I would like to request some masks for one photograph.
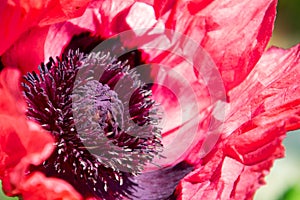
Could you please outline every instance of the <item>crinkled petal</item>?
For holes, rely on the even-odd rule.
[[[159,66],[158,73],[154,75],[155,79],[154,82],[158,85],[154,85],[153,90],[153,97],[157,103],[158,103],[163,114],[163,120],[161,124],[163,136],[162,140],[164,147],[162,154],[165,158],[156,158],[153,162],[162,167],[174,165],[183,160],[189,153],[189,151],[192,147],[196,143],[205,139],[205,132],[208,131],[211,119],[206,119],[207,115],[204,111],[211,103],[212,99],[210,98],[207,86],[196,81],[196,76],[187,76],[187,74],[194,74],[193,68],[186,63],[182,64],[184,65],[178,64],[177,68],[172,68],[161,66]],[[198,130],[200,126],[202,130]],[[189,77],[188,79],[184,77]]]
[[[25,103],[22,98],[20,91],[19,83],[20,79],[20,75],[21,75],[19,71],[15,69],[4,69],[0,74],[0,91],[1,95],[0,102],[0,114],[4,114],[10,116],[20,116],[25,110]]]
[[[205,50],[209,52],[219,69],[223,78],[226,89],[229,90],[244,80],[247,75],[255,65],[261,56],[271,36],[276,12],[276,0],[269,0],[265,1],[255,0],[240,1],[222,0],[213,1],[209,0],[202,0],[198,1],[180,1],[171,13],[166,23],[166,27],[182,33],[190,37],[199,43]]]
[[[39,0],[29,1],[28,0],[20,1],[10,0],[12,1],[0,1],[0,25],[1,27],[0,32],[1,44],[0,51],[0,55],[4,52],[10,47],[12,43],[16,41],[19,36],[33,26],[50,24],[76,17],[82,15],[85,9],[89,2],[89,0],[78,0],[74,1],[56,0],[51,0],[43,1]]]
[[[215,199],[252,199],[254,193],[264,182],[264,177],[269,171],[275,159],[283,157],[284,153],[284,149],[282,145],[282,141],[285,136],[286,131],[299,128],[299,110],[300,92],[299,88],[300,68],[300,44],[288,50],[284,50],[276,48],[272,48],[267,51],[244,82],[229,93],[230,101],[226,119],[224,124],[223,135],[218,145],[214,150],[204,157],[196,170],[184,178],[177,188],[176,195],[181,199],[200,199],[204,198]],[[192,163],[196,157],[200,158],[199,153],[199,148],[195,148],[188,159]]]
[[[230,105],[232,111],[229,115],[227,122],[230,125],[226,131],[228,134],[251,119],[256,126],[264,126],[270,124],[276,124],[277,122],[284,121],[287,130],[291,130],[299,128],[299,112],[300,90],[299,86],[300,68],[300,45],[298,45],[289,50],[285,50],[273,47],[267,51],[245,81],[229,93]],[[248,104],[244,105],[245,101]]]
[[[73,36],[78,35],[82,33],[91,33],[91,35],[101,35],[101,32],[109,29],[102,24],[104,23],[100,23],[101,17],[98,9],[87,8],[83,16],[71,20],[53,24],[48,26],[39,27],[35,27],[26,32],[13,44],[11,48],[6,51],[2,56],[2,61],[4,66],[11,67],[18,67],[24,75],[26,72],[37,71],[38,65],[42,62],[48,62],[49,57],[54,57],[59,56],[63,53],[65,48],[71,41]],[[29,48],[27,47],[34,45],[34,48]]]
[[[217,68],[207,53],[194,41],[183,35],[170,32],[166,35],[165,33],[156,33],[155,36],[144,36],[134,37],[134,33],[130,34],[129,32],[120,36],[123,42],[129,46],[137,46],[144,51],[150,54],[147,63],[152,63],[151,68],[151,74],[154,85],[152,88],[153,92],[153,97],[162,109],[163,117],[162,128],[164,149],[163,156],[166,158],[157,159],[153,162],[161,166],[166,166],[173,165],[183,160],[189,154],[189,150],[192,149],[196,142],[207,140],[208,132],[215,128],[217,121],[222,121],[222,116],[218,119],[214,116],[210,117],[209,113],[217,109],[212,105],[219,105],[217,102],[226,100],[225,90],[222,86],[222,80]],[[178,45],[177,40],[186,41],[182,44]],[[216,142],[217,137],[215,137],[211,143]],[[172,39],[167,39],[170,35]],[[210,110],[207,110],[208,106]]]
[[[225,87],[228,90],[239,84],[251,70],[259,59],[267,44],[271,35],[275,16],[276,0],[260,1],[250,1],[238,2],[237,1],[194,1],[190,2],[178,1],[146,1],[142,2],[128,1],[123,1],[121,4],[114,1],[95,1],[89,6],[89,10],[80,18],[70,21],[72,24],[91,32],[100,35],[105,38],[124,31],[131,30],[135,31],[137,35],[145,34],[150,35],[155,35],[151,30],[155,29],[154,32],[170,29],[183,34],[193,39],[206,50],[208,51],[218,66],[224,81]],[[59,38],[48,37],[48,41],[59,41],[63,44],[54,44],[56,51],[45,52],[44,58],[48,59],[48,55],[57,56],[59,47],[64,47],[74,34],[78,34],[78,30],[72,28],[66,31],[69,37],[57,35]],[[57,33],[57,27],[49,33]],[[176,40],[177,43],[181,44],[186,41]],[[29,61],[29,63],[36,63],[37,61]],[[61,28],[62,25],[57,25]]]
[[[284,148],[281,144],[285,134],[285,131],[282,124],[275,127],[271,126],[267,127],[254,129],[245,133],[241,133],[237,132],[229,137],[225,142],[221,144],[213,151],[204,158],[199,168],[187,176],[183,179],[177,188],[176,193],[179,199],[190,199],[194,200],[206,198],[211,199],[252,199],[255,192],[264,182],[264,177],[269,171],[275,159],[283,157]],[[252,137],[257,135],[257,137]]]
[[[130,9],[135,2],[134,0],[128,0],[119,2],[113,1],[96,1],[90,6],[89,7],[96,10],[98,14],[97,13],[97,17],[101,23],[99,23],[100,27],[100,29],[98,29],[103,37],[107,38],[117,33],[124,31],[131,29],[130,28],[126,22],[126,15],[127,17],[130,10]]]
[[[248,78],[245,78],[258,61],[271,35],[275,14],[276,0],[239,2],[233,1],[219,1],[203,0],[190,2],[178,1],[146,1],[142,2],[128,1],[117,3],[113,1],[99,2],[94,2],[82,17],[53,25],[39,39],[43,53],[39,54],[40,58],[48,59],[49,56],[59,56],[74,35],[87,31],[91,33],[106,38],[123,31],[133,29],[135,40],[129,37],[122,40],[127,45],[131,47],[136,45],[149,54],[148,61],[157,63],[184,77],[190,77],[186,82],[192,91],[188,92],[188,87],[181,87],[181,79],[161,70],[154,71],[154,80],[169,88],[170,92],[165,92],[154,91],[154,96],[165,110],[166,118],[163,142],[169,151],[166,155],[167,161],[155,163],[162,167],[174,165],[183,160],[200,167],[182,180],[175,194],[183,199],[251,198],[255,190],[261,185],[263,178],[275,159],[282,156],[283,150],[281,143],[286,131],[299,127],[298,103],[299,104],[297,79],[299,79],[298,73],[299,57],[299,46],[287,51],[272,49],[265,54]],[[175,34],[171,35],[168,29],[173,29],[188,36],[196,41],[197,46],[202,46],[208,51],[218,67],[228,93],[229,103],[225,105],[209,98],[216,91],[207,89],[208,83],[202,80],[200,76],[205,74],[197,73],[191,65],[183,62],[180,56],[192,55],[186,39]],[[220,110],[226,112],[225,122],[222,129],[217,126],[223,122]],[[168,43],[168,52],[156,50]],[[194,133],[191,144],[187,133]],[[138,192],[152,196],[148,190]],[[212,137],[206,140],[208,133],[213,131]],[[197,102],[196,108],[189,102]],[[38,62],[34,59],[27,64]],[[182,101],[177,101],[179,97],[184,97]],[[155,47],[154,51],[146,47]],[[217,137],[223,133],[223,138]],[[180,55],[173,55],[178,51]],[[212,71],[205,71],[208,75]],[[191,114],[197,111],[197,115]],[[12,161],[20,159],[16,157]],[[212,128],[208,127],[213,124]]]
[[[16,195],[20,194],[19,188],[23,179],[24,179],[28,169],[27,169],[30,164],[37,165],[41,163],[51,154],[54,147],[53,144],[54,141],[52,137],[38,125],[26,119],[24,106],[24,102],[20,99],[19,82],[18,82],[20,73],[17,72],[16,69],[11,69],[5,68],[0,75],[0,96],[1,94],[0,104],[1,108],[0,113],[0,177],[2,180],[3,188],[8,195]],[[10,75],[17,79],[12,80]]]
[[[24,200],[45,200],[49,199],[50,200],[54,199],[61,200],[81,200],[82,198],[81,196],[71,185],[64,181],[60,179],[56,178],[49,178],[45,177],[42,173],[36,172],[35,172],[27,178],[22,183],[21,188],[20,186],[20,191]]]
[[[99,29],[98,24],[100,19],[97,19],[97,13],[95,9],[86,9],[86,10],[83,16],[71,20],[53,24],[48,26],[39,27],[35,27],[24,33],[2,56],[2,61],[4,66],[11,67],[15,67],[20,69],[23,74],[25,74],[28,72],[37,71],[38,65],[42,62],[48,62],[49,57],[53,57],[60,56],[64,50],[64,49],[71,41],[73,36],[88,32],[94,34],[98,33]],[[29,48],[27,47],[34,45],[34,48]],[[102,26],[102,30],[104,29]]]
[[[49,57],[60,56],[64,52],[64,48],[71,42],[73,36],[79,35],[82,33],[91,33],[92,36],[97,34],[100,30],[99,23],[99,13],[94,9],[87,8],[83,16],[64,22],[52,25],[49,29],[48,33],[45,39],[44,48],[45,62]],[[101,26],[101,30],[105,30],[105,28]]]
[[[26,32],[2,55],[1,59],[4,65],[4,66],[18,68],[24,75],[28,72],[36,71],[40,63],[44,61],[44,52],[45,40],[48,34],[49,26],[43,27],[35,27]]]

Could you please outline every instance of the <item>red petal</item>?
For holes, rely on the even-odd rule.
[[[91,16],[88,12],[79,20],[88,24],[81,23],[77,25],[81,28],[88,30],[93,30],[103,37],[107,37],[120,32],[131,29],[153,28],[154,26],[162,28],[173,28],[177,31],[190,37],[207,50],[215,61],[222,75],[226,89],[230,89],[239,84],[251,70],[260,57],[271,35],[275,14],[276,0],[270,0],[266,1],[232,2],[205,1],[194,1],[186,3],[170,1],[166,1],[160,2],[154,1],[153,7],[146,3],[126,1],[117,5],[110,1],[104,2],[94,2],[90,6],[95,12]],[[53,38],[46,40],[52,42],[59,41],[65,44],[70,40],[70,37],[77,33],[72,30],[66,30],[69,38]],[[25,72],[30,64],[36,65],[37,59],[27,62],[21,60],[16,62],[19,66],[24,63],[25,67]],[[165,17],[163,13],[169,13],[169,19]],[[145,12],[150,13],[147,15],[140,15]],[[46,53],[47,60],[50,53]],[[157,20],[158,15],[162,18]],[[57,33],[55,30],[50,32]],[[191,11],[192,7],[195,10]],[[74,24],[79,23],[74,21]],[[163,26],[162,22],[166,23]],[[86,22],[93,22],[91,24]]]
[[[153,83],[158,84],[153,87],[153,97],[163,110],[163,123],[161,124],[163,136],[162,142],[164,146],[164,150],[162,154],[165,158],[155,160],[154,162],[160,166],[168,166],[176,164],[186,158],[197,143],[201,142],[216,143],[219,135],[209,135],[222,120],[217,116],[212,116],[210,112],[216,112],[218,106],[223,107],[218,100],[224,100],[225,92],[222,93],[222,88],[216,86],[218,72],[213,64],[204,52],[200,57],[202,58],[200,63],[194,63],[188,59],[184,60],[180,56],[181,50],[167,49],[173,53],[167,53],[166,57],[159,60],[159,66],[152,65],[152,75],[154,79]],[[197,70],[190,63],[197,64],[201,65],[201,73],[206,72],[201,79],[197,78],[194,70]],[[192,47],[187,45],[184,49]],[[218,89],[217,93],[214,89]]]
[[[177,194],[182,199],[200,199],[204,198],[217,199],[252,199],[254,193],[264,182],[264,177],[269,171],[275,159],[283,156],[284,150],[282,143],[284,137],[287,130],[299,128],[300,98],[299,80],[300,76],[300,44],[289,50],[285,50],[272,48],[266,52],[245,81],[229,93],[230,101],[223,132],[224,134],[219,143],[208,155],[202,158],[202,162],[198,167],[198,169],[183,179],[177,189]],[[188,159],[191,163],[196,158],[200,159],[199,149],[195,148]]]
[[[48,199],[63,200],[81,200],[82,198],[81,196],[71,185],[64,181],[60,179],[56,178],[49,178],[45,177],[42,173],[36,172],[33,174],[29,176],[31,177],[26,178],[22,184],[20,190],[22,194],[22,196],[24,200],[44,200]]]
[[[64,22],[55,24],[50,26],[47,36],[45,39],[44,49],[45,59],[47,59],[50,57],[60,56],[64,49],[66,45],[68,45],[74,35],[77,35],[84,32],[89,32],[93,34],[96,34],[100,29],[103,30],[103,27],[99,27],[99,24],[98,24],[101,19],[97,18],[99,17],[99,13],[94,9],[91,9],[87,8],[83,16]]]
[[[19,40],[14,43],[2,56],[2,61],[5,67],[15,67],[20,69],[23,74],[25,74],[28,72],[36,71],[40,63],[49,61],[49,57],[53,57],[60,56],[63,51],[65,46],[71,41],[73,35],[79,34],[83,32],[89,31],[93,33],[99,29],[92,19],[96,17],[93,9],[87,9],[83,16],[69,21],[58,23],[49,26],[39,27],[35,27],[26,32],[20,36]],[[88,28],[81,28],[81,26],[86,27]]]
[[[156,18],[160,18],[161,17],[168,11],[172,9],[172,7],[176,7],[177,0],[154,0],[153,5],[153,6],[155,10],[155,12]]]
[[[3,178],[6,170],[12,167],[15,167],[26,154],[26,150],[23,145],[16,130],[12,126],[16,118],[10,119],[12,118],[5,117],[0,115],[1,122],[0,123],[0,137],[1,141],[0,150],[1,154],[0,156],[1,160],[0,167],[0,177]],[[21,127],[19,128],[23,128],[25,127]]]
[[[270,124],[275,124],[284,120],[286,130],[292,130],[300,127],[299,119],[300,83],[299,85],[300,73],[300,45],[298,45],[289,50],[285,50],[276,48],[272,48],[267,51],[245,81],[229,93],[231,104],[231,108],[232,112],[228,121],[230,125],[230,130],[233,130],[245,123],[250,119],[252,119],[253,123],[258,126],[264,126]],[[247,101],[247,106],[240,107],[246,103]]]
[[[25,110],[23,101],[19,99],[21,95],[18,89],[19,81],[18,83],[20,73],[17,73],[16,70],[5,68],[0,75],[0,97],[1,95],[0,104],[1,109],[0,112],[0,177],[2,180],[3,188],[8,195],[16,195],[20,193],[19,188],[22,181],[25,177],[27,167],[31,164],[37,165],[44,161],[52,152],[53,148],[53,138],[44,131],[39,126],[32,122],[27,120],[24,112]],[[15,79],[8,79],[9,75],[15,76]]]
[[[211,1],[203,0],[201,1],[191,2],[178,4],[177,8],[168,20],[167,26],[192,38],[207,51],[208,51],[220,70],[226,89],[229,90],[244,80],[247,75],[255,65],[261,56],[271,36],[276,9],[276,0],[268,0],[264,1],[256,0],[239,1],[223,0]]]
[[[192,199],[194,200],[206,198],[213,199],[252,199],[254,193],[264,182],[263,178],[267,174],[275,159],[283,156],[284,149],[281,145],[285,132],[282,127],[271,127],[273,126],[256,129],[245,133],[236,132],[223,142],[226,145],[220,144],[209,154],[203,158],[202,163],[197,170],[193,172],[182,180],[177,189],[176,192],[180,199]]]
[[[36,27],[31,29],[23,34],[5,53],[1,56],[4,66],[9,67],[14,67],[20,69],[23,75],[29,72],[36,71],[40,63],[44,61],[44,45],[48,32],[49,26],[44,27]]]
[[[41,0],[27,1],[29,0],[21,1],[17,1],[13,0],[11,1],[1,1],[0,4],[0,39],[1,37],[0,55],[8,49],[12,43],[14,43],[21,34],[28,30],[32,27],[38,25],[42,25],[54,23],[82,15],[86,7],[90,0],[77,0],[75,1],[57,0],[39,1]]]
[[[23,101],[19,86],[20,76],[21,75],[19,71],[15,69],[4,69],[0,74],[0,92],[1,96],[0,101],[0,114],[4,114],[10,116],[17,116],[22,115],[25,109],[25,104]]]

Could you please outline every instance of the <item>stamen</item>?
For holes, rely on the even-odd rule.
[[[30,171],[42,171],[48,176],[61,178],[69,182],[85,197],[94,196],[106,199],[119,199],[130,195],[132,188],[136,186],[131,180],[132,176],[142,171],[145,164],[151,161],[162,149],[160,128],[156,126],[159,119],[156,113],[155,103],[151,98],[150,86],[142,85],[138,78],[137,73],[126,64],[110,57],[109,53],[93,53],[85,55],[76,51],[70,51],[67,56],[55,61],[51,58],[48,64],[43,64],[39,67],[40,75],[33,72],[26,75],[23,85],[24,93],[28,106],[27,116],[40,124],[45,129],[52,133],[56,140],[56,148],[53,154],[41,166],[32,166]],[[100,73],[103,76],[97,77]]]

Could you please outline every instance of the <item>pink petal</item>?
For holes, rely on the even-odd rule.
[[[228,133],[245,123],[249,120],[253,121],[256,126],[264,126],[270,124],[276,124],[277,122],[284,121],[286,130],[291,130],[299,128],[299,116],[298,112],[299,108],[300,92],[299,86],[300,68],[300,45],[298,45],[289,50],[285,50],[277,48],[271,48],[263,55],[261,59],[245,81],[229,93],[232,111],[227,121],[230,125],[228,129]],[[240,107],[242,106],[246,100],[247,102],[247,106]]]
[[[264,177],[269,171],[275,159],[282,157],[284,149],[281,145],[285,132],[282,127],[266,127],[259,130],[254,129],[254,130],[246,133],[242,133],[238,136],[234,134],[224,141],[224,145],[220,145],[202,160],[202,164],[197,167],[199,168],[183,179],[177,188],[176,192],[180,199],[192,199],[194,200],[206,198],[213,199],[252,199],[254,193],[264,182]],[[253,133],[258,136],[253,139]],[[258,148],[254,150],[255,146]]]
[[[64,49],[71,41],[73,36],[78,35],[81,33],[89,32],[92,35],[98,35],[101,31],[105,31],[105,27],[100,24],[101,21],[98,9],[91,8],[87,8],[84,14],[80,17],[74,19],[59,23],[51,25],[49,29],[48,33],[45,39],[44,49],[45,59],[47,59],[50,57],[60,56],[64,50]]]
[[[79,34],[83,32],[89,31],[92,33],[97,32],[97,24],[94,24],[92,18],[96,17],[93,9],[87,9],[85,13],[82,17],[76,18],[70,21],[58,23],[48,26],[39,27],[35,27],[26,32],[20,36],[19,40],[14,43],[2,56],[2,61],[5,67],[12,67],[19,68],[23,74],[28,72],[37,71],[38,66],[42,62],[48,62],[49,58],[59,56],[61,55],[66,45],[68,45],[74,35]],[[81,26],[87,27],[82,29]]]
[[[126,16],[126,21],[129,26],[132,30],[137,30],[143,28],[150,28],[156,24],[157,22],[156,18],[155,20],[155,15],[153,7],[144,3],[138,2],[137,2],[130,8],[127,18]],[[147,29],[143,30],[138,32],[139,35],[141,35],[145,33]]]
[[[208,55],[198,49],[198,56],[193,56],[192,61],[182,53],[182,49],[191,49],[192,46],[187,45],[183,47],[170,48],[163,42],[161,47],[167,48],[166,52],[164,52],[165,56],[159,59],[159,66],[152,65],[152,75],[154,79],[154,83],[157,84],[153,89],[153,97],[163,110],[163,119],[162,128],[164,150],[162,154],[166,158],[157,159],[153,162],[162,167],[173,165],[183,160],[189,156],[191,149],[194,149],[194,146],[200,143],[208,143],[212,144],[217,142],[219,135],[210,133],[216,132],[215,128],[219,128],[217,124],[223,119],[216,114],[211,115],[224,106],[219,101],[225,101],[225,92],[214,84],[218,83],[218,73],[217,69],[211,61]],[[195,71],[201,72],[201,79],[196,76]],[[206,151],[206,153],[212,149],[204,147],[201,152]],[[191,63],[195,65],[199,65],[199,69],[194,68]],[[161,50],[164,48],[157,48]]]
[[[0,27],[1,25],[0,36],[1,40],[0,55],[4,53],[18,38],[23,33],[28,30],[32,27],[39,25],[44,25],[54,23],[82,15],[89,1],[90,0],[78,0],[74,1],[56,0],[38,1],[40,0],[30,1],[16,1],[13,0],[9,1],[0,1]]]
[[[2,61],[4,66],[18,68],[24,75],[28,72],[36,71],[40,63],[44,61],[44,46],[45,40],[48,34],[49,26],[43,27],[36,27],[31,29],[23,34],[22,35],[2,56]]]
[[[99,23],[101,27],[100,32],[98,32],[102,37],[106,38],[110,37],[115,34],[124,31],[129,30],[128,24],[126,22],[126,17],[128,14],[130,7],[136,2],[133,0],[127,0],[125,1],[95,1],[90,7],[96,10],[97,10],[98,16]]]
[[[172,9],[172,7],[176,7],[177,0],[154,0],[153,5],[155,12],[156,18],[158,18],[162,17],[165,13]]]
[[[271,36],[275,17],[276,7],[276,0],[268,0],[266,1],[254,0],[240,1],[222,0],[212,1],[202,0],[189,2],[177,3],[177,8],[169,18],[166,24],[167,28],[174,29],[192,38],[207,51],[208,51],[220,70],[227,91],[234,87],[244,80],[247,75],[256,64],[263,52]]]
[[[255,192],[264,182],[264,177],[269,171],[275,159],[283,157],[284,151],[282,144],[286,131],[299,128],[299,114],[300,109],[299,105],[300,97],[299,83],[300,73],[300,44],[288,50],[284,50],[276,48],[272,48],[267,51],[244,82],[234,89],[229,93],[230,103],[223,131],[224,134],[219,143],[209,154],[202,159],[197,170],[184,178],[179,185],[176,192],[180,199],[199,199],[203,198],[222,199],[252,199]],[[187,161],[194,162],[196,157],[201,158],[199,154],[199,148],[195,148],[191,153]]]

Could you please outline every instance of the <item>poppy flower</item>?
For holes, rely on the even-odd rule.
[[[251,199],[276,158],[283,157],[284,151],[281,143],[287,131],[299,128],[299,89],[298,85],[300,61],[299,45],[287,50],[275,48],[265,49],[272,33],[277,1],[206,1],[142,1],[138,2],[92,1],[81,17],[64,21],[50,15],[52,24],[42,24],[25,31],[13,45],[2,54],[1,59],[4,67],[1,78],[4,97],[2,105],[20,114],[9,114],[4,110],[4,116],[10,115],[10,122],[2,125],[1,153],[4,160],[0,167],[4,190],[9,196],[18,195],[26,199],[168,199]],[[6,76],[15,73],[17,67],[24,74],[23,87],[26,106],[13,103],[21,101],[19,92],[11,88]],[[11,143],[10,137],[19,142],[12,150],[6,149]],[[33,132],[27,124],[33,124],[38,131]],[[27,138],[33,139],[31,145],[23,142]],[[7,73],[7,67],[15,67],[13,72]],[[13,151],[22,152],[13,156]],[[13,121],[21,122],[16,126]],[[36,187],[42,192],[36,193]]]

